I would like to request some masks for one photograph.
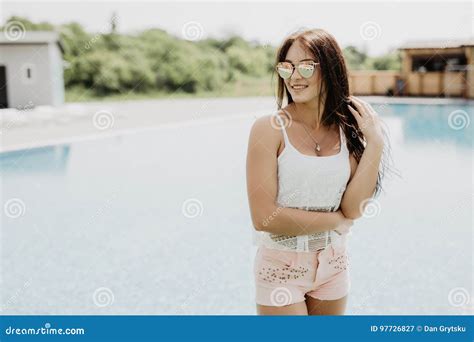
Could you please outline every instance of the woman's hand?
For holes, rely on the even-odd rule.
[[[377,112],[372,108],[370,104],[354,96],[350,96],[351,103],[356,107],[354,108],[348,104],[348,107],[351,112],[356,120],[361,131],[366,139],[367,143],[374,144],[378,144],[383,145],[383,136],[379,118]]]
[[[340,223],[339,223],[337,228],[335,229],[334,229],[337,233],[341,235],[349,232],[350,231],[350,227],[353,225],[354,221],[354,220],[346,218],[342,212],[343,211],[339,209],[335,212],[338,213],[340,217]]]

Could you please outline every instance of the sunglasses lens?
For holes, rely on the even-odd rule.
[[[281,78],[286,79],[287,79],[290,77],[291,77],[293,69],[291,64],[286,63],[279,63],[277,66],[277,71]]]
[[[305,78],[308,78],[312,76],[314,71],[314,66],[311,64],[301,64],[300,66],[299,64],[298,70],[301,76]]]

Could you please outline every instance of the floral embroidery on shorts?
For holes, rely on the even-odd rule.
[[[284,266],[280,267],[268,266],[260,268],[259,275],[262,280],[267,281],[274,283],[276,282],[283,283],[303,277],[309,270],[308,268],[301,266],[292,267],[291,265]]]
[[[295,261],[285,257],[269,255],[262,255],[261,258],[260,266],[258,271],[258,275],[261,280],[266,281],[273,283],[286,283],[291,280],[295,280],[305,276],[308,271],[309,273],[309,268],[303,266],[294,264]]]
[[[329,260],[329,264],[335,269],[341,271],[346,270],[348,266],[348,257],[346,253],[338,255],[337,255]]]

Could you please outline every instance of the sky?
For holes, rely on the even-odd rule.
[[[111,17],[115,11],[118,31],[122,33],[133,33],[149,28],[161,28],[174,35],[193,40],[209,37],[223,38],[231,34],[237,34],[249,40],[278,46],[287,34],[301,28],[322,28],[333,34],[341,46],[354,45],[363,49],[372,56],[383,54],[408,41],[465,39],[473,36],[474,18],[472,2],[393,1],[389,2],[331,1],[278,2],[274,1],[222,1],[218,2],[186,1],[171,2],[159,1],[73,1],[69,0],[57,1],[8,1],[0,0],[0,21],[2,25],[12,15],[24,16],[35,22],[45,21],[55,24],[78,22],[89,32],[102,32],[108,30]]]

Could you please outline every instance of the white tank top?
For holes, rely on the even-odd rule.
[[[330,156],[312,156],[301,153],[290,142],[282,119],[277,113],[273,114],[282,131],[285,144],[284,150],[278,157],[278,191],[277,202],[279,206],[322,212],[337,211],[351,173],[348,150],[345,136],[341,128],[339,128],[340,140],[340,152]],[[263,231],[254,230],[253,241],[256,246],[263,245],[269,248],[299,251],[316,251],[324,248],[330,243],[334,244],[343,242],[340,234],[334,230],[305,235],[291,236],[274,234]]]

